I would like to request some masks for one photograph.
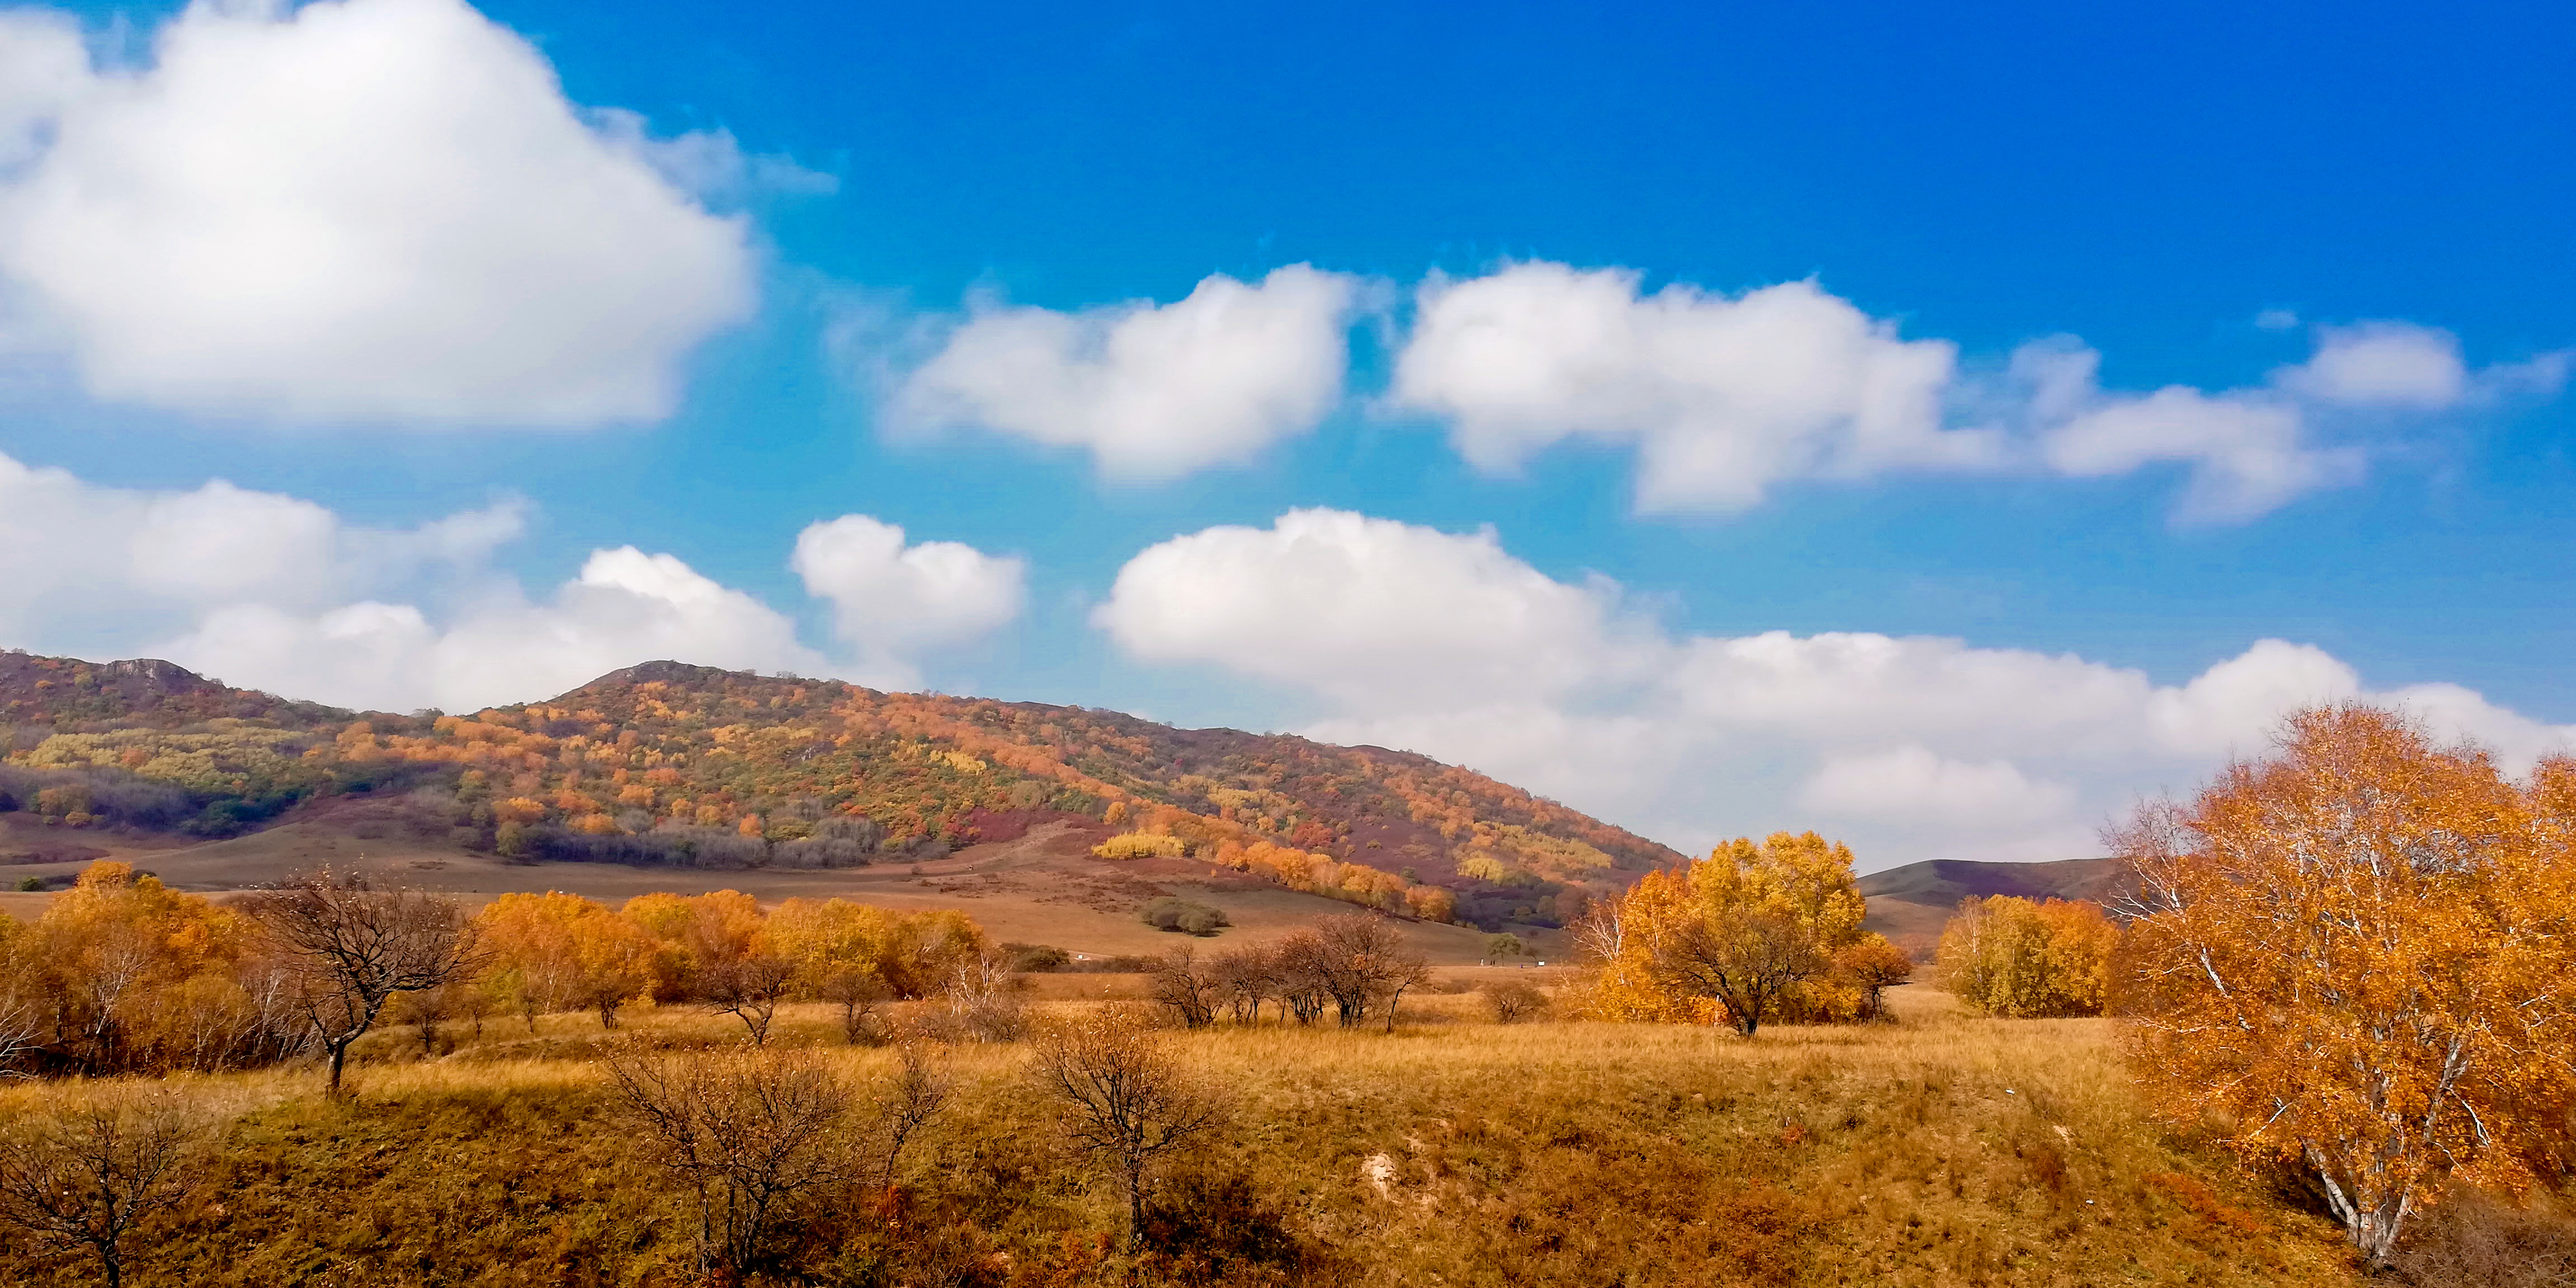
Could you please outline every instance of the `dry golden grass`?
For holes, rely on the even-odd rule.
[[[1403,1285],[2358,1283],[2336,1229],[2143,1119],[2100,1021],[1990,1021],[1959,1015],[1943,996],[1900,989],[1895,1025],[1766,1029],[1751,1042],[1721,1031],[1641,1025],[1488,1024],[1473,993],[1425,995],[1394,1034],[1268,1027],[1169,1035],[1185,1062],[1234,1100],[1233,1121],[1165,1187],[1165,1245],[1205,1239],[1212,1251],[1120,1269],[1101,1249],[1122,1218],[1117,1194],[1060,1149],[1009,1045],[948,1050],[955,1101],[908,1167],[902,1196],[836,1204],[787,1248],[814,1283],[1292,1282]],[[236,1113],[186,1209],[158,1225],[144,1284],[685,1283],[688,1232],[611,1105],[596,1060],[606,1036],[588,1016],[486,1019],[483,1038],[428,1061],[409,1031],[373,1034],[361,1049],[351,1104],[324,1102],[314,1073],[292,1069],[192,1081],[191,1089]],[[677,1046],[739,1042],[733,1020],[666,1007],[635,1011],[625,1036]],[[774,1041],[831,1047],[836,1017],[816,1006],[782,1012]],[[81,1283],[76,1262],[41,1268],[0,1249],[0,1283]],[[79,1089],[60,1084],[0,1089],[0,1116],[40,1110]],[[852,1077],[878,1077],[888,1053],[837,1048]],[[1040,1013],[1100,1004],[1077,996],[1037,1000]]]

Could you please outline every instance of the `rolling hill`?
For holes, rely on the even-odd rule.
[[[1946,859],[1919,862],[1863,876],[1858,885],[1868,902],[1865,924],[1923,960],[1945,924],[1964,898],[2001,895],[2039,900],[2052,898],[2107,903],[2114,897],[2123,874],[2117,859],[2088,858],[2034,863],[1993,862]]]
[[[1416,754],[1221,729],[1182,730],[1103,710],[872,690],[853,685],[656,662],[618,671],[551,700],[456,715],[352,712],[226,687],[163,661],[93,662],[0,653],[0,748],[0,859],[58,865],[73,850],[154,847],[162,866],[202,871],[227,839],[284,827],[363,840],[506,865],[612,864],[719,874],[906,870],[1032,835],[1079,839],[1086,866],[1145,874],[1187,872],[1383,909],[1438,923],[1546,925],[1681,854],[1541,797]],[[1089,856],[1089,847],[1130,858],[1115,866]]]

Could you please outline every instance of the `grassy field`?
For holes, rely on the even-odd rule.
[[[1395,1033],[1224,1027],[1164,1039],[1232,1103],[1231,1121],[1161,1185],[1156,1238],[1196,1258],[1144,1281],[1382,1285],[2021,1284],[2341,1284],[2361,1281],[2334,1228],[2195,1144],[2146,1123],[2101,1021],[1976,1020],[1920,988],[1899,990],[1896,1024],[1765,1029],[1759,1038],[1670,1026],[1483,1022],[1475,994],[1426,996]],[[152,1225],[144,1284],[651,1284],[688,1282],[689,1229],[606,1090],[596,1022],[562,1015],[493,1022],[434,1060],[408,1030],[367,1038],[349,1103],[325,1101],[313,1072],[286,1070],[188,1081],[186,1093],[225,1113],[220,1146],[183,1208]],[[1105,1251],[1122,1218],[1118,1195],[1065,1150],[1026,1074],[1021,1045],[945,1047],[939,1058],[957,1086],[951,1107],[907,1161],[900,1193],[846,1194],[802,1224],[787,1255],[808,1283],[1105,1285],[1138,1273]],[[637,1012],[626,1036],[683,1045],[738,1042],[733,1020],[670,1007]],[[830,1015],[818,1009],[782,1013],[775,1042],[818,1045],[860,1080],[882,1074],[890,1054],[837,1047]],[[1133,989],[1100,976],[1063,978],[1035,1007],[1063,1013]],[[88,1283],[78,1262],[35,1265],[0,1247],[0,1283]],[[37,1112],[86,1090],[57,1083],[0,1089],[0,1115]]]

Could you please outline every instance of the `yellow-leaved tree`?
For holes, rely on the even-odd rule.
[[[2544,762],[2525,788],[2508,781],[2482,749],[2438,746],[2406,716],[2350,703],[2301,711],[2286,719],[2272,759],[2229,766],[2192,804],[2147,804],[2111,837],[2139,889],[2120,982],[2140,1073],[2172,1115],[2192,1122],[2215,1110],[2236,1148],[2306,1168],[2365,1257],[2385,1264],[2409,1215],[2451,1178],[2518,1183],[2529,1158],[2561,1133],[2576,1078],[2576,901],[2569,836],[2576,830],[2576,763]]]
[[[2119,932],[2099,905],[2085,901],[2033,900],[1999,895],[1964,900],[1939,940],[1938,961],[1942,984],[1970,1007],[1987,1014],[2018,1018],[2099,1015],[2104,1009]]]
[[[1767,1020],[1854,1019],[1874,1011],[1878,990],[1903,977],[1880,938],[1860,927],[1865,911],[1848,847],[1812,833],[1781,833],[1762,840],[1735,839],[1680,872],[1650,872],[1619,900],[1597,908],[1578,929],[1578,937],[1599,967],[1583,1011],[1596,1019],[1730,1024],[1750,1037]]]
[[[491,999],[526,1016],[533,1032],[535,1015],[560,1009],[596,1011],[605,1029],[617,1028],[617,1012],[646,989],[653,944],[636,924],[595,901],[563,892],[500,894],[477,915],[476,922],[487,957],[476,985]]]

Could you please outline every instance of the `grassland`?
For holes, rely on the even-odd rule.
[[[1232,1100],[1231,1123],[1162,1184],[1154,1234],[1165,1253],[1140,1270],[1106,1251],[1121,1218],[1118,1196],[1061,1147],[1014,1045],[958,1045],[940,1057],[957,1087],[951,1108],[906,1164],[899,1193],[846,1194],[802,1225],[783,1254],[804,1283],[1057,1284],[1147,1282],[1519,1285],[1880,1284],[2341,1284],[2361,1281],[2333,1226],[2141,1113],[2103,1021],[1988,1021],[1959,1014],[1942,995],[1901,989],[1892,1025],[1765,1029],[1759,1039],[1671,1026],[1482,1022],[1473,993],[1426,997],[1393,1034],[1264,1027],[1168,1034],[1179,1057]],[[608,1038],[585,1016],[496,1021],[434,1060],[408,1030],[369,1037],[347,1103],[324,1100],[315,1075],[294,1069],[191,1080],[186,1092],[228,1114],[217,1150],[184,1207],[154,1224],[144,1284],[648,1284],[688,1282],[688,1229],[609,1095],[598,1059]],[[638,1012],[627,1038],[686,1046],[738,1041],[732,1021],[669,1007]],[[819,1046],[863,1080],[887,1067],[887,1053],[837,1047],[831,1017],[818,1010],[783,1013],[776,1041]],[[0,1283],[86,1283],[76,1261],[40,1266],[0,1247]],[[0,1114],[34,1113],[89,1089],[62,1083],[0,1089]],[[1122,981],[1090,976],[1035,1003],[1041,1013],[1096,1005]]]

